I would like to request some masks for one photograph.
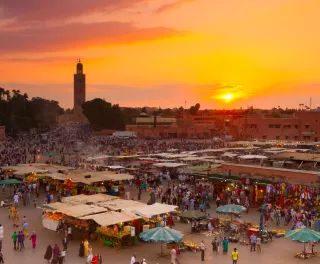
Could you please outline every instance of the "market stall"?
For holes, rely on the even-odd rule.
[[[95,204],[103,202],[115,200],[120,198],[118,197],[112,196],[104,194],[99,194],[89,195],[81,194],[79,195],[78,195],[67,197],[62,198],[62,202],[64,203],[71,204],[86,204],[90,205],[91,204]]]
[[[304,244],[304,250],[301,252],[297,253],[295,257],[306,259],[312,257],[314,257],[318,255],[318,253],[313,251],[313,247],[312,247],[307,250],[306,249],[306,243],[310,243],[319,242],[320,240],[320,232],[317,232],[304,227],[304,228],[287,231],[285,234],[286,237],[292,240],[298,241]]]
[[[96,231],[98,237],[104,244],[112,246],[118,249],[125,245],[131,246],[134,241],[135,236],[134,227],[128,225],[124,226],[124,222],[125,223],[141,218],[136,215],[122,212],[118,212],[110,211],[110,212],[82,217],[79,219],[87,220],[91,219],[97,223],[100,227],[97,228]]]

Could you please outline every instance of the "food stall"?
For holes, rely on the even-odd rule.
[[[123,246],[127,245],[128,246],[132,245],[136,239],[135,230],[131,225],[124,226],[124,223],[132,222],[132,221],[141,218],[133,214],[122,212],[117,212],[111,211],[105,213],[81,217],[81,219],[86,220],[92,220],[96,222],[100,227],[97,228],[96,231],[98,238],[100,241],[107,245],[113,246],[114,248],[119,249]]]
[[[72,226],[73,230],[74,231],[78,230],[82,232],[84,229],[88,232],[89,225],[88,221],[85,221],[80,218],[88,215],[95,214],[103,213],[107,211],[105,208],[92,205],[80,204],[75,205],[62,203],[57,202],[43,206],[47,209],[44,214],[42,218],[43,226],[44,227],[50,230],[56,231],[60,224],[63,219],[64,224]]]
[[[104,194],[99,194],[89,195],[81,194],[79,195],[71,196],[62,198],[62,202],[68,204],[74,204],[72,205],[81,204],[87,204],[87,205],[100,203],[115,200],[120,198],[117,197]]]

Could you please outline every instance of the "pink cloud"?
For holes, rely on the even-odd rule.
[[[155,10],[155,13],[161,13],[174,9],[178,8],[183,5],[190,2],[192,2],[195,0],[178,0],[178,1],[160,6],[159,8]]]
[[[145,0],[69,0],[57,0],[53,1],[47,0],[0,0],[0,8],[2,15],[2,19],[15,19],[17,23],[22,22],[27,23],[41,21],[56,21],[86,15],[97,12],[109,12],[130,7]]]
[[[77,48],[84,48],[90,46],[106,46],[118,44],[124,44],[159,39],[170,37],[183,34],[184,33],[173,29],[164,27],[142,28],[137,28],[130,23],[120,22],[102,22],[100,23],[76,23],[47,27],[47,26],[22,29],[15,31],[0,31],[0,53],[22,51],[20,52],[41,51],[55,51],[72,49]]]

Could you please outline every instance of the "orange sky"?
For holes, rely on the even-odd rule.
[[[18,89],[32,96],[38,96],[58,100],[63,107],[71,107],[73,103],[72,91],[76,60],[79,56],[84,64],[84,70],[87,76],[87,100],[100,97],[123,106],[146,106],[175,107],[183,106],[186,100],[188,106],[199,102],[202,108],[232,108],[252,106],[259,108],[271,108],[276,106],[297,108],[301,102],[308,106],[311,96],[314,107],[320,105],[320,36],[318,27],[320,20],[318,13],[320,6],[320,0],[180,0],[95,0],[92,6],[92,0],[56,0],[53,7],[52,1],[34,0],[2,0],[0,6],[0,86],[9,90]],[[228,102],[221,97],[230,94],[234,97]]]

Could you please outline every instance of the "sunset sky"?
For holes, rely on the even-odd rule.
[[[179,107],[184,105],[187,100],[187,106],[200,102],[202,108],[234,108],[252,106],[256,108],[271,108],[277,106],[298,108],[300,103],[308,104],[311,96],[314,107],[320,105],[320,0],[54,0],[0,0],[0,87],[10,90],[18,89],[32,96],[39,96],[59,101],[62,107],[73,107],[73,79],[77,58],[81,58],[87,78],[87,100],[99,97],[122,106],[140,106]]]

